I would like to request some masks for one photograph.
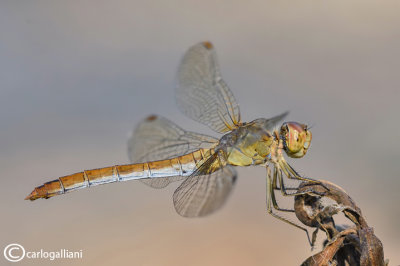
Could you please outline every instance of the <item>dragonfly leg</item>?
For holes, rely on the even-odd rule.
[[[275,194],[275,190],[277,190],[278,189],[277,184],[277,170],[278,169],[274,168],[274,174],[272,178],[272,190],[271,195],[270,195],[273,206],[275,210],[285,212],[294,212],[294,209],[287,209],[279,207],[277,202],[276,199]],[[270,170],[267,178],[271,179]],[[269,168],[268,169],[269,171]]]
[[[306,189],[300,192],[296,192],[288,193],[286,188],[285,187],[282,174],[282,170],[287,176],[287,170],[276,167],[275,166],[275,170],[277,177],[273,177],[278,179],[280,186],[281,192],[283,196],[294,196],[307,194],[310,195],[318,196],[322,196],[325,194],[321,192],[317,192],[310,188],[308,189]],[[315,182],[319,182],[320,181],[312,180]]]
[[[302,230],[306,233],[307,237],[308,240],[311,246],[313,246],[313,244],[311,240],[307,229],[306,228],[299,225],[273,212],[272,205],[273,205],[272,198],[274,194],[272,181],[270,176],[268,176],[267,179],[267,212],[273,216],[274,217],[295,227]]]
[[[290,179],[294,179],[298,180],[311,182],[320,183],[319,181],[309,178],[300,176],[300,174],[299,174],[284,160],[280,160],[279,163],[280,168],[284,171],[285,175]]]
[[[305,177],[300,176],[295,169],[288,164],[285,160],[280,160],[279,163],[280,169],[282,169],[287,177],[290,179],[300,180],[303,181],[311,183],[318,184],[325,188],[328,192],[329,190],[329,188],[328,188],[323,184],[319,181],[311,178]]]

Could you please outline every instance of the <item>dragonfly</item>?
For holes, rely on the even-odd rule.
[[[206,135],[184,130],[164,117],[151,115],[139,123],[128,142],[128,153],[132,163],[89,170],[61,177],[37,187],[25,198],[28,200],[45,199],[70,192],[103,184],[133,180],[139,180],[154,188],[163,188],[173,182],[182,181],[173,194],[173,203],[178,214],[185,217],[198,217],[208,215],[219,209],[226,201],[235,184],[237,175],[235,166],[264,166],[267,170],[267,211],[275,217],[304,230],[308,233],[306,229],[277,214],[275,211],[294,211],[279,207],[275,195],[275,191],[281,191],[284,196],[299,195],[285,187],[284,178],[313,182],[317,181],[301,176],[285,159],[284,154],[291,158],[300,158],[305,155],[311,143],[312,135],[306,125],[296,122],[284,122],[279,129],[275,129],[276,124],[282,120],[288,113],[286,112],[268,119],[261,118],[248,122],[242,122],[239,107],[232,92],[221,76],[214,46],[209,42],[201,42],[189,48],[185,54],[178,69],[177,82],[175,93],[178,107],[188,117],[207,126],[223,136],[219,139]],[[306,189],[301,194],[306,194]]]

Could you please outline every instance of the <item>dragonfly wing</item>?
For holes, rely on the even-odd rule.
[[[218,140],[212,137],[205,135],[186,131],[167,119],[160,116],[152,115],[145,119],[137,126],[128,142],[128,154],[132,163],[137,163],[160,160],[173,158],[190,153],[201,148],[208,148],[218,142]],[[172,182],[181,180],[185,178],[181,176],[175,176],[173,177],[169,177],[142,179],[141,181],[154,188],[161,188],[165,187]]]
[[[264,128],[267,130],[272,130],[278,122],[282,120],[283,118],[287,116],[289,112],[287,111],[283,113],[271,118],[267,119],[264,120]]]
[[[197,171],[186,179],[174,192],[173,199],[175,208],[178,214],[185,217],[196,217],[208,215],[221,207],[228,197],[235,183],[237,175],[233,167],[228,165],[226,166],[218,165],[219,156],[211,156],[204,164],[205,166],[201,165]],[[198,175],[199,171],[207,173],[211,170],[211,173],[207,174]],[[212,167],[218,167],[219,170],[212,172]]]
[[[208,126],[215,131],[221,133],[227,132],[237,127],[241,122],[239,107],[231,91],[227,85],[223,80],[219,71],[215,50],[210,42],[204,42],[192,46],[185,54],[178,70],[178,85],[176,89],[176,95],[177,103],[182,112],[193,119]]]
[[[140,181],[149,186],[153,188],[160,189],[164,188],[170,184],[170,183],[182,180],[186,178],[182,176],[171,176],[173,177],[154,178],[152,178],[140,179]]]

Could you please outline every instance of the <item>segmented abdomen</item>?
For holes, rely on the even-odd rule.
[[[34,189],[30,195],[24,199],[35,200],[39,198],[48,198],[68,192],[97,185],[110,183],[124,181],[148,178],[156,178],[176,176],[189,176],[205,158],[205,154],[211,154],[205,149],[200,149],[196,151],[185,155],[170,159],[158,161],[115,166],[89,170],[58,178]]]

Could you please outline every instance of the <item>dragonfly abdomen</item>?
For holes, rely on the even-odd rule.
[[[84,188],[110,183],[124,181],[151,178],[156,178],[178,176],[189,176],[196,168],[197,163],[204,159],[205,149],[200,149],[196,151],[176,158],[157,161],[123,165],[118,165],[110,167],[88,170],[62,177],[46,183],[44,185],[36,187],[26,199],[33,200],[40,198],[47,198]]]

